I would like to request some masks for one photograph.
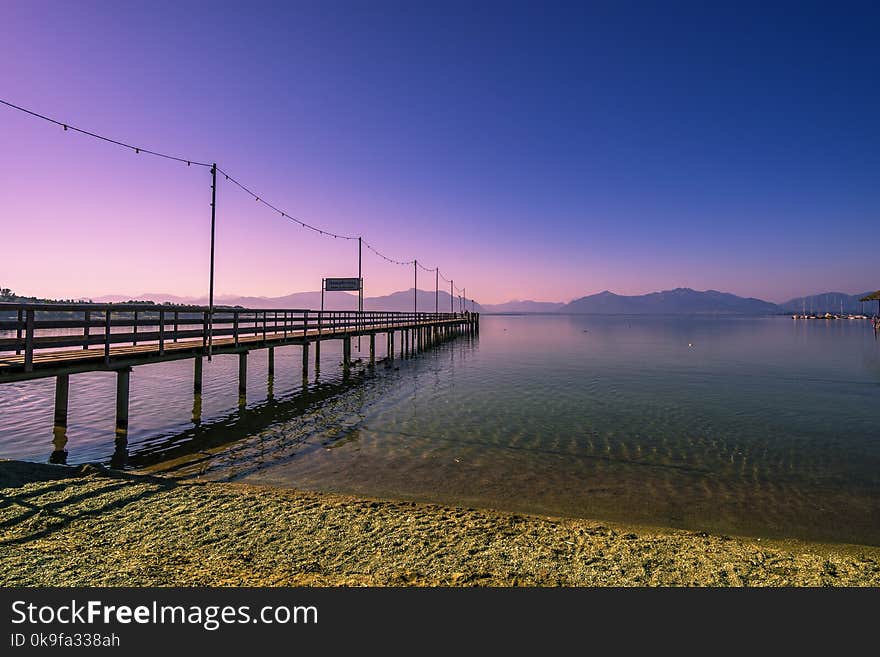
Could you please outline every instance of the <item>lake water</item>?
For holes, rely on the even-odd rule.
[[[52,435],[53,379],[0,385],[0,457],[35,460],[98,461],[155,469],[172,474],[559,515],[568,515],[720,532],[880,545],[880,344],[867,321],[797,321],[783,317],[751,318],[583,316],[483,316],[478,337],[460,337],[413,356],[369,369],[359,366],[343,379],[339,342],[323,344],[321,371],[302,386],[300,347],[276,348],[276,377],[268,382],[265,350],[250,353],[248,399],[242,404],[237,392],[237,356],[219,356],[206,366],[202,398],[192,399],[192,360],[136,367],[132,374],[130,433],[127,445],[114,445],[114,374],[75,374],[70,382],[70,425],[65,435]],[[384,335],[376,341],[384,356]]]

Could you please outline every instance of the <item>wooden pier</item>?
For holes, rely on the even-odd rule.
[[[385,335],[387,356],[394,359],[396,334],[401,356],[430,346],[454,335],[479,332],[479,315],[470,313],[425,313],[353,311],[319,311],[300,309],[254,309],[214,307],[213,314],[208,307],[143,304],[28,304],[0,303],[0,332],[14,332],[14,337],[0,337],[0,383],[52,377],[56,378],[54,412],[55,427],[67,426],[69,378],[72,374],[94,371],[111,371],[117,374],[116,399],[116,433],[124,436],[128,430],[130,374],[134,366],[183,359],[193,359],[193,392],[201,393],[204,358],[219,354],[239,354],[239,395],[246,395],[248,354],[253,350],[267,349],[269,376],[274,374],[274,348],[292,345],[302,348],[302,380],[307,381],[311,346],[317,369],[322,341],[342,340],[342,368],[346,375],[351,365],[351,340],[362,336],[369,340],[369,366],[376,364],[376,336]]]

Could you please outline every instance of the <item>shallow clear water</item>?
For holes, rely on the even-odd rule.
[[[134,368],[129,444],[113,446],[114,375],[99,373],[71,376],[70,427],[52,446],[52,380],[0,385],[0,456],[46,461],[52,453],[70,463],[102,460],[193,476],[564,515],[571,515],[722,532],[880,544],[880,344],[866,321],[795,321],[784,317],[755,318],[560,316],[483,316],[478,338],[461,337],[389,366],[380,362],[374,370],[358,367],[344,380],[339,365],[340,343],[323,344],[321,373],[302,388],[300,347],[276,348],[276,373],[269,398],[264,350],[250,353],[248,400],[239,406],[236,356],[221,356],[205,368],[204,392],[194,405],[191,360]],[[384,336],[378,336],[379,356],[384,356]]]

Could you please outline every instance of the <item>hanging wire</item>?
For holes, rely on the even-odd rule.
[[[215,165],[190,159],[170,155],[157,151],[136,146],[93,132],[60,121],[1,99],[0,103],[11,108],[62,127],[66,131],[71,130],[133,151],[137,154],[146,154],[186,164],[209,168]],[[216,171],[224,175],[226,179],[254,198],[256,202],[261,203],[285,218],[303,227],[319,234],[338,239],[351,240],[358,240],[358,236],[345,235],[322,229],[295,217],[268,202],[223,170],[217,166]],[[413,259],[405,261],[394,259],[382,253],[364,239],[361,243],[376,255],[390,263],[403,266],[408,266],[418,262]],[[436,268],[428,268],[419,262],[418,266],[427,272],[437,272],[446,283],[452,283]],[[456,292],[462,293],[461,289],[455,287]]]
[[[389,257],[380,252],[374,247],[365,240],[362,241],[364,247],[365,246],[376,255],[393,264],[406,266],[411,265],[415,262],[414,260],[404,261],[397,260]]]
[[[210,168],[213,165],[194,160],[174,156],[132,145],[89,131],[74,126],[68,123],[65,123],[19,106],[4,100],[0,99],[0,103],[14,109],[63,127],[65,131],[70,130],[129,149],[133,151],[137,154],[147,154],[187,164]]]
[[[226,180],[230,181],[253,198],[258,202],[268,207],[283,217],[303,227],[323,235],[330,236],[334,238],[348,240],[357,240],[358,236],[352,236],[334,233],[334,232],[322,229],[301,220],[291,215],[268,202],[223,170],[218,167],[217,171],[225,176]]]

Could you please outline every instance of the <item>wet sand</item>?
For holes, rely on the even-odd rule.
[[[180,482],[161,477],[112,472],[93,466],[75,468],[0,460],[0,585],[14,586],[656,586],[880,586],[880,548],[734,537],[660,528],[637,527],[584,519],[556,518],[247,485],[204,482]]]

